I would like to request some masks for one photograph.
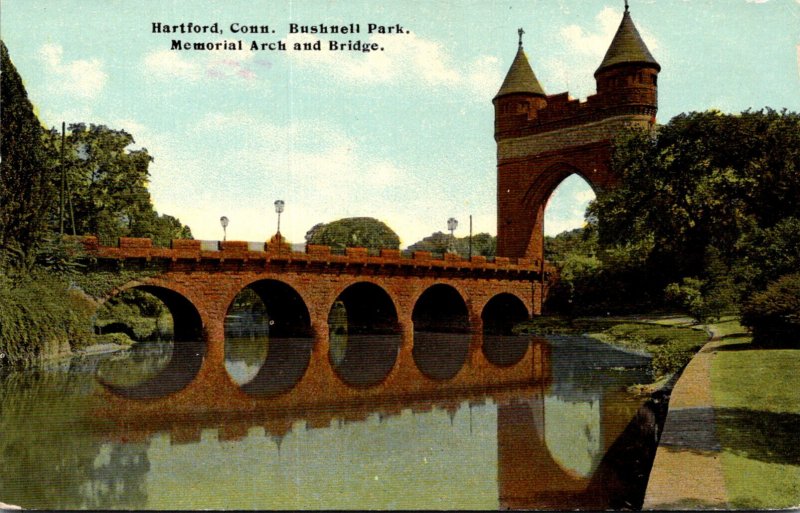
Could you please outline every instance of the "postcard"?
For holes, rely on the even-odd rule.
[[[5,0],[2,15],[3,161],[0,219],[0,509],[694,509],[783,508],[800,506],[800,463],[794,430],[800,416],[795,369],[800,362],[800,251],[800,0],[595,0],[409,1]]]

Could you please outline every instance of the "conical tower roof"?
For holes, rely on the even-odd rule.
[[[545,96],[545,93],[534,73],[528,61],[520,40],[518,51],[511,65],[503,83],[495,98],[514,93],[524,93]]]
[[[643,64],[652,66],[660,71],[660,66],[653,57],[642,39],[631,18],[627,5],[626,6],[621,23],[601,64],[595,73],[595,77],[603,70],[619,64]]]

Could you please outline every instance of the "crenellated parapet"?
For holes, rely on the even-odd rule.
[[[151,239],[120,237],[117,246],[105,246],[99,244],[97,237],[86,236],[77,238],[89,256],[102,260],[143,260],[148,262],[159,261],[169,264],[185,263],[217,265],[223,262],[245,264],[249,267],[260,267],[274,265],[298,269],[338,268],[351,270],[368,269],[379,274],[457,273],[467,276],[491,276],[499,274],[517,279],[533,279],[538,277],[542,269],[542,262],[537,259],[497,257],[490,259],[484,256],[462,257],[456,254],[435,255],[426,251],[418,251],[406,254],[396,249],[382,249],[375,253],[360,247],[347,247],[344,254],[335,253],[330,246],[308,244],[304,252],[288,251],[285,246],[243,241],[206,241],[186,239],[173,239],[169,248],[155,247]]]

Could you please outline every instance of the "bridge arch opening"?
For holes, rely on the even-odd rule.
[[[354,387],[367,387],[379,384],[389,375],[396,361],[401,341],[401,331],[399,327],[397,312],[394,303],[388,293],[378,285],[368,282],[359,282],[347,287],[335,300],[329,312],[328,320],[329,336],[329,361],[337,375],[347,384]]]
[[[461,370],[468,354],[470,340],[468,312],[466,303],[459,292],[451,286],[444,284],[435,284],[424,291],[415,304],[412,314],[414,329],[413,357],[418,369],[426,376],[436,380],[447,380],[452,378]]]
[[[128,338],[131,342],[128,358],[106,360],[100,364],[97,370],[97,379],[115,394],[132,399],[146,399],[163,397],[185,388],[196,376],[202,364],[206,349],[202,319],[196,307],[185,297],[176,291],[156,285],[139,285],[124,290],[109,299],[99,308],[95,318],[95,331],[110,342],[120,342]]]
[[[526,352],[530,343],[529,337],[525,335],[517,335],[513,333],[513,327],[529,318],[529,312],[522,300],[510,293],[501,293],[491,298],[484,307],[481,316],[483,324],[483,340],[482,349],[485,356],[490,363],[499,366],[508,366],[519,362]]]
[[[313,344],[309,311],[303,299],[296,290],[284,282],[266,279],[253,282],[240,291],[229,305],[224,322],[225,342],[225,367],[232,379],[248,394],[259,396],[273,396],[289,391],[301,380],[309,365]]]

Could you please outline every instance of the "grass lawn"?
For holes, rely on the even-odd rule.
[[[761,349],[750,347],[750,337],[732,320],[720,326],[724,344],[718,348],[712,364],[712,390],[716,411],[717,434],[723,450],[722,460],[730,504],[736,508],[784,508],[800,506],[800,447],[797,436],[800,416],[800,349]]]

